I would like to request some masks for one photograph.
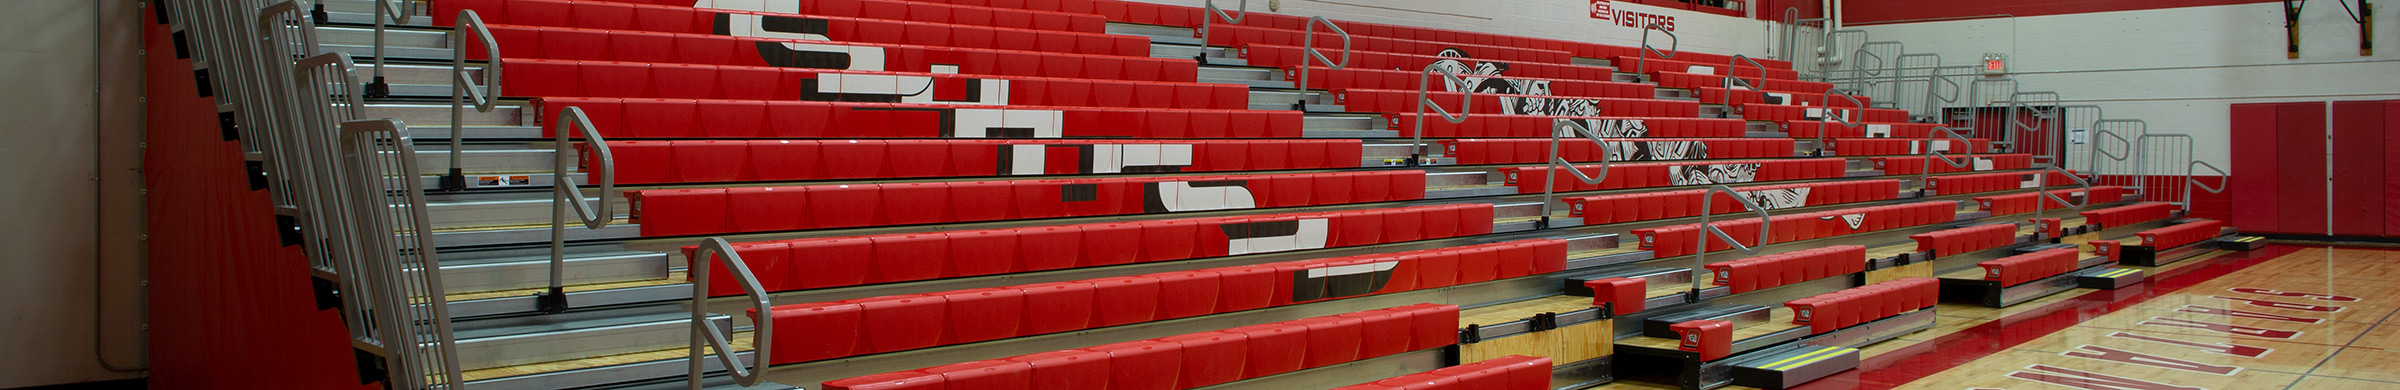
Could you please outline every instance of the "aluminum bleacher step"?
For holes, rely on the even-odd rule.
[[[1202,42],[1194,35],[1194,30],[1190,28],[1154,25],[1121,23],[1107,23],[1104,28],[1104,32],[1109,34],[1126,35],[1148,37],[1154,43],[1162,43],[1197,46]]]
[[[428,202],[426,208],[434,229],[464,229],[495,226],[515,226],[547,224],[551,218],[553,199],[548,190],[535,193],[510,193],[512,199],[433,200]],[[613,202],[611,212],[621,217],[629,212],[631,206],[626,202]],[[598,198],[588,198],[586,202],[596,202]]]
[[[455,261],[445,261],[441,267],[446,293],[464,293],[523,289],[545,287],[549,278],[550,258],[545,254],[540,256],[533,256]],[[669,260],[667,254],[656,252],[611,252],[571,256],[565,257],[563,285],[580,285],[663,279],[669,277]]]
[[[551,239],[551,230],[546,221],[540,226],[529,226],[447,230],[437,230],[434,234],[435,245],[439,247],[451,247],[544,243]],[[574,226],[566,230],[566,239],[570,241],[581,241],[636,238],[640,236],[640,226],[619,221],[601,229],[586,229]]]
[[[1292,82],[1284,80],[1280,70],[1269,68],[1238,66],[1209,65],[1199,67],[1198,82],[1248,85],[1254,87],[1292,89]]]
[[[1753,354],[1758,356],[1732,365],[1733,385],[1773,389],[1790,388],[1858,367],[1861,353],[1856,348],[1802,344],[1798,346]]]
[[[316,3],[327,13],[323,22],[345,24],[372,25],[374,21],[374,13],[375,1],[359,0],[327,0]],[[413,4],[401,5],[398,9],[403,12],[414,11],[414,17],[404,22],[396,20],[386,22],[394,25],[415,26],[422,27],[431,25],[432,18],[427,15],[431,7],[421,1],[408,1]],[[444,17],[455,17],[454,14]]]
[[[1249,107],[1254,110],[1291,110],[1295,108],[1294,104],[1305,104],[1302,109],[1309,112],[1344,112],[1348,109],[1343,105],[1325,104],[1331,100],[1322,92],[1285,89],[1254,89],[1249,92]]]
[[[688,345],[692,323],[689,312],[678,305],[663,304],[608,310],[459,322],[455,326],[458,362],[465,371],[680,348]],[[729,330],[731,317],[715,314],[710,320]]]
[[[554,169],[556,152],[553,148],[536,148],[525,145],[475,145],[469,144],[459,154],[460,164],[469,174],[488,173],[512,173],[541,172],[546,174]],[[422,145],[417,148],[416,158],[420,173],[427,175],[440,175],[450,168],[448,159],[451,153],[446,144],[434,145]]]
[[[367,117],[386,117],[398,119],[414,128],[420,126],[447,126],[453,108],[447,104],[403,103],[369,103],[362,112]],[[521,105],[504,103],[489,112],[477,112],[471,109],[464,109],[463,124],[469,126],[520,126],[534,123],[529,112]],[[411,135],[420,138],[427,136],[419,134]]]

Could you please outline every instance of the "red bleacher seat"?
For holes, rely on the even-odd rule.
[[[1628,163],[1611,164],[1608,179],[1599,184],[1588,184],[1569,178],[1561,180],[1555,190],[1560,192],[1672,186],[1837,178],[1845,174],[1846,160],[1838,158],[1814,159],[1738,160],[1733,161]],[[1549,166],[1502,168],[1506,183],[1516,187],[1519,193],[1541,193],[1548,178]],[[1589,177],[1601,173],[1598,166],[1577,166]],[[1560,177],[1571,176],[1561,172]]]
[[[2086,225],[2095,225],[2108,228],[2159,220],[2170,218],[2175,212],[2180,210],[2175,204],[2163,202],[2146,202],[2131,205],[2099,210],[2086,211],[2079,213],[2084,217]]]
[[[1930,278],[1905,278],[1789,301],[1784,305],[1795,310],[1794,323],[1809,325],[1813,334],[1821,334],[1935,305],[1939,299],[1940,282]]]
[[[1945,230],[1909,236],[1918,243],[1916,251],[1923,252],[1931,251],[1937,256],[1948,256],[2001,247],[2014,244],[2017,228],[2015,224],[1993,224]]]
[[[1427,80],[1420,71],[1410,71],[1353,67],[1340,70],[1311,65],[1308,89],[1340,90],[1355,89],[1378,89],[1411,90],[1416,89],[1420,80],[1439,82],[1438,78]],[[1510,76],[1509,80],[1547,81],[1552,95],[1583,97],[1607,97],[1649,99],[1655,97],[1655,87],[1649,84],[1613,82],[1597,80],[1520,77]],[[1284,80],[1297,82],[1299,70],[1297,66],[1284,68]]]
[[[1619,138],[1664,137],[1685,138],[1736,138],[1744,136],[1744,122],[1738,119],[1673,117],[1583,117],[1540,115],[1507,115],[1487,114],[1470,116],[1461,123],[1453,124],[1434,113],[1427,113],[1424,119],[1424,136],[1434,138],[1548,138],[1556,127],[1556,119],[1573,119],[1597,132]],[[1401,137],[1417,134],[1418,114],[1409,111],[1384,114],[1387,129],[1397,131]]]
[[[1637,55],[1620,55],[1609,57],[1612,66],[1631,71],[1640,63],[1646,62],[1649,69],[1694,74],[1728,75],[1755,79],[1763,73],[1767,78],[1778,79],[1798,79],[1797,72],[1788,68],[1752,67],[1747,63],[1737,62],[1710,62],[1706,63],[1695,61],[1654,58],[1645,59]],[[1707,68],[1704,73],[1700,67]],[[1767,65],[1762,61],[1761,66]]]
[[[1354,385],[1336,388],[1340,390],[1435,389],[1518,390],[1533,390],[1548,389],[1552,364],[1549,358],[1512,355],[1407,375]]]
[[[1866,232],[1950,222],[1956,217],[1957,207],[1953,201],[1924,202],[1771,216],[1772,230],[1791,230],[1790,236],[1771,232],[1769,244],[1837,236]],[[1637,229],[1631,232],[1640,240],[1640,248],[1651,250],[1660,258],[1694,254],[1694,243],[1703,238],[1698,223],[1654,228]],[[1749,246],[1757,246],[1759,222],[1757,218],[1712,222],[1737,241]],[[1708,235],[1707,251],[1717,251],[1731,248],[1725,242]]]
[[[1832,121],[1836,118],[1846,117],[1851,123],[1905,123],[1909,121],[1908,112],[1904,110],[1839,106],[1833,107],[1765,104],[1761,103],[1742,104],[1743,110],[1742,115],[1744,119],[1754,121],[1790,122],[1795,121]],[[1702,99],[1707,102],[1712,100]]]
[[[2053,171],[2048,173],[2049,177],[2045,179],[2038,177],[2039,173],[2005,172],[1927,177],[1925,189],[1937,191],[1941,194],[1948,195],[2013,190],[2031,188],[2044,184],[2052,186],[2064,185],[2074,183],[2067,173]],[[2043,179],[2047,182],[2037,183],[2036,179]]]
[[[1624,223],[1644,220],[1689,217],[1700,214],[1700,197],[1704,190],[1680,190],[1572,197],[1562,199],[1569,207],[1570,215],[1584,218],[1584,224]],[[1759,196],[1796,202],[1764,204],[1760,206],[1775,208],[1801,207],[1887,200],[1898,198],[1900,184],[1898,180],[1884,179],[1735,187],[1736,192],[1757,194],[1762,191],[1768,192]],[[1739,206],[1728,207],[1722,200],[1711,211],[1721,214],[1748,212]],[[1654,199],[1664,207],[1641,207]]]
[[[1954,156],[1948,157],[1949,162],[1940,161],[1931,156],[1915,157],[1882,157],[1869,159],[1888,175],[1908,175],[1925,173],[1929,170],[1935,174],[1992,170],[2004,170],[2027,169],[2031,167],[2031,154],[2000,154],[1998,155]],[[1964,166],[1954,166],[1949,163],[1963,161],[1969,162]]]
[[[2222,235],[2223,222],[2216,220],[2202,220],[2194,222],[2184,223],[2140,232],[2135,234],[2142,238],[2142,245],[2160,249],[2180,246],[2203,241]]]
[[[2043,197],[2037,192],[1973,198],[1983,210],[1995,215],[2007,215],[2034,212],[2038,203],[2043,211],[2066,208],[2069,204],[2061,204],[2057,201]],[[2060,198],[2069,200],[2069,203],[2092,204],[2101,204],[2117,202],[2123,199],[2124,188],[2116,186],[2092,186],[2088,195],[2081,189],[2053,190],[2049,192]],[[2076,201],[2078,197],[2085,198],[2081,201]]]
[[[1502,104],[1502,99],[1522,100],[1527,99],[1558,100],[1571,99],[1592,102],[1602,115],[1610,117],[1647,117],[1694,118],[1698,116],[1698,102],[1624,97],[1600,97],[1557,95],[1537,95],[1476,93],[1474,102],[1465,108],[1476,114],[1501,114],[1511,112],[1516,108]],[[1414,113],[1417,106],[1417,92],[1412,90],[1360,88],[1333,91],[1336,103],[1344,105],[1350,112]],[[1431,91],[1426,97],[1434,101],[1437,107],[1454,114],[1461,112],[1462,93]]]
[[[1991,149],[1989,139],[1969,139],[1967,146],[1955,146],[1953,140],[1943,139],[1926,140],[1918,139],[1892,139],[1856,138],[1852,139],[1826,139],[1826,148],[1835,151],[1837,156],[1922,155],[1937,151],[1953,155],[1971,152],[1978,154],[1988,153]]]
[[[1699,160],[1708,159],[1771,158],[1787,157],[1793,154],[1793,140],[1785,138],[1641,138],[1615,140],[1605,149],[1599,145],[1579,139],[1559,143],[1558,157],[1580,162],[1599,161],[1607,150],[1637,150],[1647,152],[1639,155],[1607,157],[1614,161]],[[1438,141],[1446,156],[1456,158],[1460,164],[1528,164],[1548,161],[1550,144],[1549,139],[1454,139]],[[1682,158],[1671,158],[1676,154],[1682,154]]]
[[[1714,277],[1714,284],[1728,286],[1732,292],[1737,294],[1824,278],[1851,274],[1865,271],[1866,257],[1865,246],[1843,245],[1779,253],[1706,265]]]
[[[1983,280],[1997,281],[2006,286],[2013,286],[2069,272],[2076,270],[2080,260],[2080,250],[2073,248],[2061,248],[2023,254],[1977,263],[1985,271]]]
[[[1666,88],[1691,89],[1713,87],[1721,88],[1728,87],[1728,78],[1721,74],[1697,74],[1653,69],[1650,74],[1658,86]],[[1821,93],[1833,87],[1832,83],[1806,81],[1784,78],[1768,78],[1766,79],[1744,79],[1744,82],[1761,84],[1749,86],[1759,90],[1792,93],[1816,94]]]
[[[1055,127],[1066,137],[1194,138],[1187,130],[1196,124],[1191,118],[1197,114],[1241,115],[1246,121],[1265,121],[1264,126],[1230,130],[1245,132],[1225,135],[1249,138],[1300,138],[1302,114],[1296,111],[1257,112],[1248,110],[1103,108],[1097,107],[1013,106],[795,101],[595,98],[546,98],[536,100],[535,106],[552,115],[568,106],[583,108],[594,126],[610,139],[679,138],[978,138],[998,135],[952,134],[953,128],[942,128],[944,117],[971,112],[996,119],[1006,115],[1006,123],[983,123],[1028,128]],[[704,122],[696,108],[705,103],[728,109],[741,106],[763,107],[767,120],[729,123]],[[544,138],[554,129],[544,126]]]
[[[1934,130],[1943,126],[1939,124],[1923,123],[1875,123],[1857,122],[1847,125],[1834,121],[1812,120],[1793,120],[1778,122],[1780,128],[1794,138],[1817,138],[1821,132],[1824,138],[1884,138],[1907,139],[1926,139],[1934,135]]]

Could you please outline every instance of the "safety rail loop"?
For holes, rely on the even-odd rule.
[[[1454,70],[1443,67],[1438,63],[1428,64],[1421,73],[1415,123],[1415,128],[1411,135],[1412,151],[1408,165],[1412,167],[1421,165],[1425,152],[1422,138],[1425,131],[1425,113],[1429,108],[1437,113],[1447,121],[1453,124],[1463,123],[1471,114],[1474,91],[1464,79]],[[1429,89],[1433,74],[1437,71],[1443,75],[1441,80],[1462,93],[1461,109],[1455,116],[1429,98]]]
[[[375,323],[368,328],[378,331],[371,344],[353,343],[385,358],[388,388],[409,389],[460,388],[464,384],[436,254],[420,180],[411,180],[416,173],[414,150],[406,126],[397,119],[384,118],[348,121],[340,125],[346,197],[350,201],[352,244],[357,245],[358,267],[342,276],[354,280],[341,291],[363,305],[351,312]]]
[[[2185,216],[2190,215],[2193,205],[2191,199],[2193,195],[2191,189],[2195,184],[2213,194],[2222,193],[2225,185],[2225,178],[2230,176],[2227,172],[2209,163],[2195,159],[2188,164],[2186,174],[2181,205]],[[2213,187],[2202,184],[2193,173],[2195,172],[2197,167],[2206,167],[2220,178],[2220,183]]]
[[[1728,62],[1725,80],[1727,91],[1721,104],[1726,106],[1730,109],[1732,105],[1732,88],[1737,85],[1750,91],[1755,92],[1760,91],[1760,85],[1765,84],[1767,68],[1745,55],[1735,54]],[[1738,76],[1734,71],[1744,61],[1758,70],[1758,82],[1754,84],[1749,81]]]
[[[1228,23],[1241,24],[1247,15],[1247,0],[1239,1],[1237,11],[1229,14],[1214,4],[1214,0],[1209,0],[1204,4],[1203,21],[1199,29],[1200,39],[1200,53],[1195,59],[1202,64],[1208,64],[1210,39],[1213,29],[1213,25],[1217,19],[1222,18]]]
[[[1929,161],[1920,173],[1918,183],[1921,189],[1927,181],[1932,170],[1930,160],[1938,160],[1955,168],[1966,168],[1973,163],[1974,150],[1970,139],[1945,126],[1937,126],[1925,141],[1925,149],[1927,153],[1924,159]],[[1944,138],[1957,141],[1967,152],[1961,155],[1959,160],[1954,161],[1946,154],[1934,147],[1934,142]]]
[[[1585,184],[1599,185],[1608,177],[1612,164],[1611,155],[1613,151],[1598,133],[1580,121],[1563,118],[1554,119],[1550,140],[1548,164],[1550,168],[1546,173],[1543,196],[1542,216],[1538,223],[1537,229],[1545,229],[1551,226],[1557,171],[1564,170]],[[1590,141],[1598,145],[1603,150],[1599,163],[1600,172],[1597,177],[1587,176],[1575,165],[1559,156],[1561,136],[1570,132],[1576,136]]]
[[[1320,16],[1313,16],[1308,22],[1305,30],[1303,50],[1306,55],[1300,67],[1299,82],[1295,87],[1301,91],[1301,98],[1293,104],[1295,110],[1305,111],[1306,102],[1305,93],[1309,84],[1311,66],[1309,62],[1311,58],[1326,65],[1331,70],[1345,70],[1352,52],[1352,38],[1349,34],[1333,22]],[[1341,60],[1337,62],[1330,60],[1314,47],[1316,26],[1321,24],[1325,26],[1342,38]]]
[[[1696,291],[1702,289],[1707,272],[1705,266],[1706,246],[1710,241],[1708,236],[1712,234],[1734,248],[1746,254],[1756,255],[1768,243],[1773,224],[1767,211],[1745,195],[1719,183],[1705,190],[1701,199],[1702,211],[1698,222],[1702,232],[1702,237],[1695,241],[1693,264],[1690,269],[1692,276],[1692,290]],[[1733,198],[1746,209],[1756,214],[1760,220],[1759,236],[1756,242],[1758,247],[1744,245],[1719,228],[1710,223],[1713,215],[1711,199],[1718,193],[1722,193]]]
[[[2134,165],[2139,182],[2143,184],[2142,198],[2147,199],[2156,194],[2149,185],[2148,178],[2152,176],[2152,169],[2155,164],[2151,161],[2154,157],[2162,159],[2161,162],[2171,162],[2177,159],[2188,161],[2198,161],[2194,155],[2194,138],[2187,134],[2147,134],[2146,122],[2143,122],[2144,134],[2135,138]],[[2175,140],[2180,142],[2165,144],[2166,148],[2155,148],[2151,146],[2154,139],[2161,140]],[[2182,176],[2189,181],[2193,167],[2187,163]],[[2151,156],[2154,149],[2166,153],[2166,156]],[[2156,188],[2161,191],[2181,188]],[[2163,194],[2167,196],[2177,196],[2177,194]]]
[[[771,359],[775,321],[767,320],[772,311],[767,292],[739,255],[724,238],[712,237],[702,241],[694,255],[689,259],[692,288],[688,388],[694,390],[703,389],[704,359],[703,341],[717,352],[715,356],[741,387],[756,386],[764,378],[762,369]],[[751,345],[754,350],[749,363],[743,364],[726,337],[731,329],[720,329],[715,322],[708,320],[708,292],[713,264],[721,264],[737,278],[754,312],[760,314],[759,321],[754,321]]]
[[[562,286],[565,251],[566,214],[571,206],[585,227],[596,230],[608,226],[614,219],[613,198],[620,196],[614,190],[616,179],[612,153],[580,107],[569,106],[563,109],[556,120],[554,139],[555,148],[553,215],[550,251],[550,277],[547,291],[537,294],[537,305],[542,312],[555,314],[565,311],[569,306]],[[584,200],[574,180],[568,175],[576,157],[571,139],[575,134],[583,137],[598,165],[592,168],[599,176],[600,193],[597,209]]]
[[[1637,59],[1637,77],[1647,77],[1646,62],[1650,54],[1658,54],[1662,60],[1672,60],[1679,51],[1679,38],[1671,31],[1665,29],[1657,23],[1650,23],[1644,28],[1642,42],[1642,51]],[[1649,43],[1651,31],[1656,31],[1667,35],[1670,39],[1670,48],[1662,53]]]
[[[364,92],[367,97],[377,98],[388,97],[390,93],[389,84],[386,82],[384,68],[389,61],[385,54],[387,21],[400,24],[407,24],[413,19],[416,6],[415,1],[401,0],[371,0],[375,3],[374,10],[373,55],[375,61],[371,82],[365,85]]]
[[[453,60],[451,69],[453,86],[451,99],[450,148],[448,155],[448,171],[440,179],[440,188],[445,191],[462,191],[466,189],[466,180],[461,163],[464,134],[463,110],[470,100],[477,113],[489,113],[497,107],[497,97],[501,96],[504,62],[493,36],[474,10],[461,10],[457,15],[455,24],[461,31],[450,34]],[[481,42],[487,58],[483,73],[483,81],[479,86],[466,69],[467,53],[464,39],[470,30]]]
[[[2096,156],[2090,161],[2091,169],[2090,173],[2096,179],[2106,182],[2111,181],[2102,176],[2113,173],[2130,178],[2130,182],[2120,186],[2136,189],[2145,195],[2150,192],[2146,182],[2146,169],[2136,166],[2143,162],[2143,148],[2136,142],[2146,136],[2146,121],[2137,119],[2103,119],[2094,121],[2094,139],[2091,154]],[[2140,127],[2131,140],[2106,127],[2115,124],[2121,124]],[[2101,136],[2115,139],[2124,145],[2124,153],[2107,153]],[[2107,168],[2112,166],[2132,172],[2113,172]],[[2124,165],[2103,165],[2102,162],[2113,162]],[[2106,155],[2110,160],[2098,160],[2099,155]]]
[[[1858,111],[1863,115],[1866,105],[1849,94],[1836,94],[1839,88],[1829,88],[1820,96],[1820,102],[1824,103],[1821,109],[1823,114],[1818,117],[1818,129],[1813,145],[1817,150],[1816,155],[1823,156],[1828,118],[1834,118],[1830,121],[1840,123],[1844,129],[1857,127],[1859,125],[1850,119],[1851,114],[1843,113],[1837,113],[1836,108],[1830,104],[1834,96],[1838,96],[1852,103],[1851,108]]]
[[[2033,218],[2038,223],[2043,220],[2044,211],[2047,207],[2047,202],[2054,201],[2072,210],[2079,210],[2089,205],[2091,193],[2091,186],[2090,182],[2060,167],[2054,165],[2045,168],[2036,179],[2038,196]],[[2081,203],[2072,202],[2053,193],[2049,189],[2048,177],[2050,177],[2052,172],[2062,173],[2078,185],[2079,189],[2084,196]]]

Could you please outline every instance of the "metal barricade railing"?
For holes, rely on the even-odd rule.
[[[1941,66],[1935,68],[1929,77],[1925,101],[1927,115],[1934,117],[1937,123],[1947,123],[1951,122],[1945,109],[1957,105],[1968,89],[1958,81],[1957,77],[1973,77],[1975,66]],[[1950,92],[1945,95],[1942,88],[1943,83],[1948,85]]]
[[[1428,109],[1435,111],[1445,120],[1454,124],[1462,123],[1471,116],[1474,91],[1456,71],[1436,64],[1430,64],[1421,72],[1416,110],[1415,127],[1411,135],[1412,152],[1410,157],[1409,166],[1419,166],[1426,154],[1422,135],[1425,131],[1425,114]],[[1436,72],[1441,73],[1441,80],[1449,85],[1451,90],[1457,90],[1463,95],[1459,112],[1454,115],[1430,99],[1429,88]]]
[[[620,195],[614,191],[616,180],[612,154],[601,136],[581,108],[569,106],[564,108],[555,120],[554,134],[555,156],[553,170],[554,190],[548,289],[538,294],[537,305],[541,311],[548,313],[561,313],[570,307],[563,289],[567,214],[571,208],[585,228],[596,230],[607,227],[615,218],[612,200]],[[578,185],[569,174],[576,165],[577,156],[572,139],[577,136],[582,137],[597,163],[586,176],[597,173],[600,190],[596,207],[584,200]]]
[[[311,167],[315,166],[295,130],[299,122],[297,114],[298,104],[292,93],[277,94],[272,92],[293,90],[292,65],[303,56],[316,52],[316,43],[310,14],[297,1],[286,1],[260,9],[253,26],[261,38],[254,43],[259,54],[262,90],[271,92],[257,98],[264,103],[253,107],[263,120],[250,125],[263,135],[249,139],[245,143],[259,143],[271,198],[279,211],[290,214],[304,243],[321,243],[330,232],[331,224],[314,220],[312,212],[318,209],[320,188],[314,184],[322,181]],[[315,252],[324,248],[304,248],[312,268],[325,281],[333,281],[333,267],[328,256]],[[267,75],[278,75],[284,77],[263,77]]]
[[[1724,86],[1726,89],[1721,104],[1727,107],[1733,107],[1732,97],[1736,86],[1755,92],[1760,90],[1766,79],[1766,67],[1745,55],[1735,54],[1728,62]],[[1734,70],[1744,63],[1758,70],[1758,82],[1754,83],[1740,77]]]
[[[2057,107],[2061,99],[2058,93],[2049,91],[2035,91],[2012,93],[2008,106],[2008,118],[2005,130],[2012,139],[2010,152],[2031,154],[2033,162],[2057,165],[2062,151],[2059,144],[2064,142],[2058,130],[2058,114]]]
[[[1823,54],[1817,51],[1824,37],[1823,31],[1826,19],[1822,18],[1798,19],[1799,8],[1795,7],[1787,7],[1783,21],[1782,35],[1777,58],[1791,63],[1801,80],[1822,79],[1821,69],[1811,68],[1817,61],[1805,61],[1801,59],[1813,59]]]
[[[756,386],[763,378],[763,369],[771,360],[775,321],[768,318],[772,310],[767,292],[739,255],[725,239],[712,237],[702,241],[694,255],[689,259],[692,288],[688,388],[694,390],[703,389],[704,360],[706,355],[703,344],[717,352],[715,356],[728,373],[742,387]],[[759,320],[754,322],[751,344],[753,351],[748,363],[743,363],[727,338],[732,329],[720,329],[715,322],[707,320],[708,293],[713,265],[721,264],[736,277]]]
[[[2135,119],[2104,119],[2095,121],[2091,155],[2088,160],[2090,167],[2089,173],[2096,185],[2125,187],[2139,190],[2144,188],[2143,170],[2138,167],[2139,162],[2135,155],[2140,153],[2141,147],[2133,141],[2146,134],[2146,122]],[[2108,142],[2113,139],[2120,146],[2117,152],[2111,152]]]
[[[2087,172],[2091,170],[2091,160],[2072,158],[2076,156],[2088,156],[2093,150],[2095,122],[2105,119],[2105,111],[2099,105],[2062,105],[2055,108],[2059,112],[2058,126],[2067,137],[2059,151],[2063,163],[2055,164],[2071,170]]]
[[[1713,185],[1706,190],[1700,200],[1702,210],[1699,217],[1700,235],[1695,243],[1693,264],[1690,269],[1692,277],[1692,290],[1701,290],[1707,274],[1705,258],[1711,234],[1725,242],[1730,246],[1746,254],[1756,254],[1760,252],[1760,248],[1768,244],[1773,224],[1769,213],[1749,198],[1725,185]],[[1758,247],[1743,244],[1709,222],[1713,217],[1713,197],[1720,192],[1734,199],[1747,210],[1754,212],[1759,218],[1759,237],[1756,242]]]
[[[1610,149],[1599,133],[1594,131],[1582,121],[1563,118],[1553,120],[1553,130],[1550,135],[1548,166],[1543,193],[1543,206],[1539,228],[1548,228],[1554,211],[1557,171],[1564,170],[1581,182],[1593,185],[1601,184],[1608,177],[1613,159],[1608,152],[1601,153],[1598,166],[1600,171],[1597,177],[1584,174],[1576,165],[1560,156],[1560,147],[1562,135],[1569,134],[1592,142],[1605,151]]]
[[[1641,43],[1641,51],[1637,61],[1637,69],[1636,73],[1638,77],[1647,77],[1646,60],[1653,54],[1659,55],[1662,60],[1672,60],[1679,52],[1679,38],[1671,31],[1665,29],[1657,23],[1650,23],[1644,27],[1643,36]],[[1650,33],[1654,31],[1665,34],[1670,40],[1670,47],[1663,53],[1650,44]]]
[[[1196,59],[1205,65],[1209,56],[1208,48],[1211,43],[1211,38],[1215,21],[1221,18],[1229,23],[1242,24],[1247,14],[1247,0],[1239,0],[1238,9],[1235,13],[1228,13],[1217,6],[1213,0],[1207,0],[1202,14],[1203,20],[1199,28],[1201,52]]]
[[[2003,120],[1996,123],[1989,123],[1983,120],[1984,112],[1997,108],[2003,110],[2003,115],[2014,116],[2007,112],[2004,105],[2018,92],[2018,83],[2009,77],[1996,79],[1976,79],[1967,84],[1966,107],[1970,110],[1964,119],[1964,124],[1959,126],[1967,129],[1971,137],[1989,139],[1995,147],[2012,150],[2014,144],[2007,127],[2008,121]],[[1944,118],[1943,123],[1958,123],[1948,118]]]
[[[354,200],[354,232],[362,253],[355,278],[370,288],[343,290],[343,294],[364,294],[357,301],[379,310],[359,313],[382,322],[381,349],[385,357],[390,388],[405,389],[460,388],[464,385],[430,227],[412,146],[406,127],[397,120],[385,118],[345,122],[341,125],[349,198]]]
[[[1299,78],[1296,88],[1304,90],[1309,87],[1311,59],[1324,64],[1331,70],[1342,70],[1346,68],[1352,52],[1352,38],[1348,33],[1331,21],[1320,16],[1310,18],[1305,30],[1303,50],[1305,54],[1300,67]],[[1323,25],[1341,37],[1342,42],[1341,61],[1331,61],[1314,46],[1316,26]],[[1307,104],[1305,94],[1301,94],[1302,98],[1295,102],[1294,109],[1304,111]]]
[[[1820,156],[1825,144],[1828,122],[1838,123],[1844,128],[1850,128],[1859,126],[1859,122],[1851,119],[1852,114],[1841,110],[1831,104],[1836,96],[1849,101],[1851,105],[1849,109],[1862,113],[1865,105],[1850,95],[1841,92],[1836,88],[1828,88],[1821,96],[1819,101],[1825,103],[1821,109],[1822,113],[1817,120],[1818,127],[1813,146],[1819,149]]]
[[[2038,223],[2043,220],[2044,210],[2048,209],[2048,202],[2054,201],[2071,210],[2081,210],[2090,203],[2091,187],[2090,181],[2077,176],[2057,166],[2050,166],[2037,173],[2036,184],[2037,200],[2033,218]],[[2083,196],[2080,203],[2072,202],[2067,199],[2059,197],[2049,189],[2049,179],[2055,172],[2068,178],[2079,186],[2080,192]]]
[[[370,0],[374,3],[373,10],[374,17],[373,47],[374,67],[371,81],[366,85],[365,92],[368,97],[380,98],[390,96],[389,85],[386,81],[384,67],[390,61],[386,55],[386,41],[387,23],[407,24],[414,18],[416,2],[408,0]]]
[[[474,10],[461,10],[457,15],[454,25],[458,31],[449,34],[452,50],[452,85],[450,129],[450,149],[447,156],[448,171],[438,180],[443,191],[464,191],[467,183],[462,164],[465,107],[471,104],[477,113],[489,113],[497,107],[497,97],[502,95],[503,60],[496,42],[479,15]],[[464,43],[470,32],[479,40],[486,58],[486,65],[482,71],[483,82],[478,84],[467,70],[468,46]]]
[[[2189,163],[2196,160],[2194,153],[2194,138],[2186,134],[2143,134],[2135,139],[2136,150],[2133,156],[2136,173],[2143,187],[2142,200],[2176,202],[2187,197],[2182,187],[2173,182],[2153,183],[2154,177],[2176,175],[2188,180],[2192,167]]]

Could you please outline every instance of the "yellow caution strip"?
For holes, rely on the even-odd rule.
[[[1817,351],[1780,360],[1761,367],[1768,370],[1781,371],[1802,366],[1836,356],[1848,351],[1857,351],[1857,349],[1849,348],[1835,348],[1829,347]]]
[[[2128,268],[2124,269],[2119,269],[2098,275],[2094,277],[2112,278],[2129,274],[2135,272],[2139,272],[2139,269],[2133,269]]]

